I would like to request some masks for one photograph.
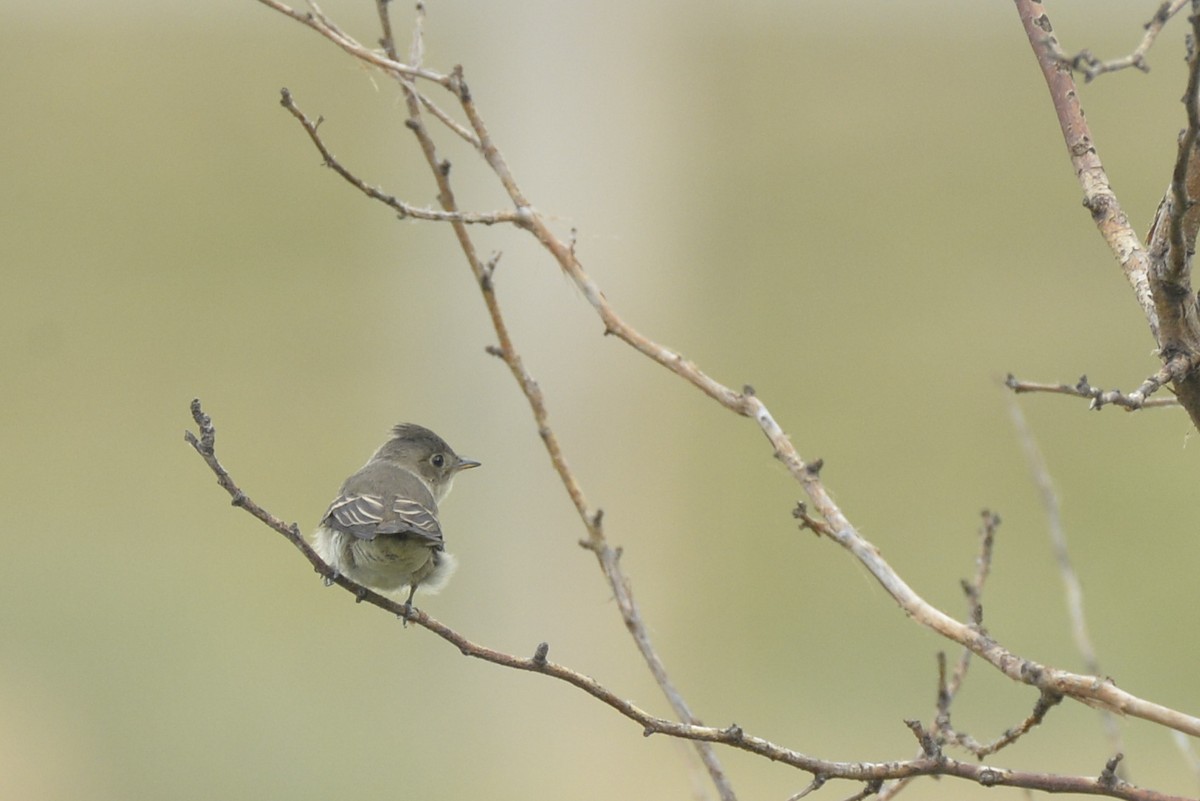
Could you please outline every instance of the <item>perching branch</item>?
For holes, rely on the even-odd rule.
[[[1099,778],[1037,774],[1005,770],[948,759],[924,757],[902,762],[841,762],[811,757],[749,734],[735,724],[721,728],[672,721],[649,714],[590,677],[548,659],[549,644],[540,642],[531,657],[519,657],[478,644],[417,608],[409,608],[343,576],[324,563],[303,538],[296,524],[288,525],[255,503],[236,483],[215,454],[215,427],[198,400],[192,400],[191,413],[199,434],[186,430],[185,438],[217,477],[218,484],[231,496],[232,502],[288,539],[306,557],[327,584],[337,584],[351,593],[357,601],[373,605],[431,632],[455,646],[463,655],[512,669],[542,674],[576,687],[641,726],[645,736],[659,734],[699,742],[721,744],[781,762],[827,779],[844,779],[863,782],[876,786],[885,780],[924,775],[947,775],[970,780],[985,786],[1009,786],[1060,792],[1077,792],[1140,801],[1185,801],[1120,782],[1108,787]]]
[[[401,80],[409,114],[407,126],[416,137],[438,187],[438,200],[447,213],[456,237],[481,290],[499,345],[490,351],[505,362],[525,396],[550,459],[588,532],[588,536],[581,544],[593,552],[610,587],[625,624],[656,682],[681,721],[695,725],[700,723],[669,676],[665,666],[651,642],[631,587],[619,563],[620,551],[608,545],[602,528],[603,511],[591,507],[578,480],[570,469],[557,436],[549,424],[545,401],[539,386],[529,373],[509,334],[493,285],[493,277],[496,261],[482,263],[458,210],[447,163],[438,156],[437,147],[423,120],[422,109],[430,107],[431,103],[422,104],[417,91],[409,80]],[[723,801],[734,801],[736,797],[726,774],[710,745],[697,739],[695,746],[699,757]],[[329,152],[316,133],[316,129],[296,107],[285,89],[283,104],[302,124],[329,163]],[[394,59],[396,53],[386,1],[380,0],[377,7],[384,33],[383,46]],[[412,63],[419,65],[423,57],[422,21],[424,8],[420,6],[410,54]],[[470,95],[460,71],[456,70],[448,81],[452,92],[465,107],[470,104]],[[473,136],[483,154],[491,152],[498,155],[481,123],[477,122]],[[334,170],[370,198],[379,199],[359,180],[339,165]]]
[[[818,760],[745,734],[736,724],[723,729],[700,725],[670,682],[651,645],[619,560],[619,551],[608,544],[601,510],[591,505],[567,463],[561,444],[550,426],[544,397],[512,342],[496,296],[496,257],[484,262],[478,255],[468,229],[469,222],[510,223],[533,234],[592,306],[608,333],[677,375],[728,410],[754,420],[808,499],[803,509],[805,525],[837,542],[864,566],[908,616],[992,665],[1004,675],[1039,690],[1039,706],[1064,696],[1200,736],[1200,719],[1119,690],[1110,679],[1061,671],[1011,653],[982,630],[975,598],[969,624],[950,617],[917,594],[852,524],[832,498],[820,476],[821,460],[805,461],[767,407],[748,386],[740,393],[704,373],[691,361],[640,333],[617,314],[580,262],[571,241],[560,238],[524,194],[485,125],[459,66],[444,75],[422,67],[419,28],[408,64],[398,60],[385,0],[378,0],[384,54],[359,44],[317,10],[304,14],[274,0],[258,0],[328,38],[346,52],[396,80],[405,94],[412,130],[437,183],[443,212],[415,208],[374,187],[340,164],[318,134],[317,124],[301,113],[286,90],[283,101],[318,149],[326,165],[363,194],[406,216],[449,223],[476,278],[499,341],[487,350],[503,360],[525,396],[549,457],[588,532],[582,545],[595,554],[635,642],[680,719],[679,723],[651,716],[580,674],[547,662],[544,646],[529,660],[479,647],[417,610],[410,619],[459,647],[465,654],[517,669],[541,672],[577,686],[642,725],[646,733],[662,733],[704,744],[725,744],[806,770],[819,780],[841,778],[864,782],[863,794],[878,792],[883,781],[922,775],[954,776],[985,784],[1147,799],[1169,797],[1125,783],[1113,773],[1120,757],[1109,761],[1099,778],[1026,773],[960,762],[945,756],[933,735],[918,724],[912,726],[923,752],[908,762],[834,762]],[[1088,207],[1103,235],[1115,252],[1156,337],[1159,313],[1150,291],[1148,255],[1133,233],[1108,184],[1084,123],[1068,72],[1065,81],[1052,82],[1052,90]],[[424,111],[476,148],[508,195],[514,209],[492,215],[465,214],[459,210],[450,181],[449,164],[440,159]],[[188,438],[236,501],[296,544],[324,576],[379,607],[400,613],[400,606],[329,571],[300,537],[298,529],[275,520],[245,498],[217,462],[197,404],[194,411],[202,436]],[[421,81],[447,91],[467,122],[459,123],[417,89]],[[699,751],[723,799],[734,797],[710,747]],[[1169,380],[1178,380],[1192,369],[1191,357],[1168,354]],[[1036,18],[1021,12],[1029,30],[1051,31],[1043,14]],[[1032,728],[1045,712],[1037,707],[1021,726]],[[1041,7],[1033,0],[1016,0],[1019,8]],[[1043,47],[1043,70],[1052,59]]]

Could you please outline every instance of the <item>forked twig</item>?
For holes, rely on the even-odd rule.
[[[1099,60],[1087,48],[1072,56],[1066,55],[1056,40],[1050,43],[1051,51],[1060,64],[1084,75],[1086,82],[1090,82],[1100,75],[1133,67],[1143,72],[1150,72],[1150,67],[1146,55],[1163,29],[1167,21],[1188,4],[1189,0],[1166,0],[1157,9],[1151,19],[1144,26],[1145,33],[1136,48],[1125,56],[1107,60]]]

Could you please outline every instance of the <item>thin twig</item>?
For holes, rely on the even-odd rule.
[[[1018,394],[1034,392],[1071,395],[1092,400],[1089,409],[1099,410],[1108,405],[1115,405],[1130,411],[1148,408],[1179,407],[1179,400],[1173,397],[1150,398],[1149,396],[1172,380],[1174,374],[1183,372],[1182,361],[1176,361],[1165,366],[1154,375],[1147,378],[1139,388],[1132,393],[1126,394],[1116,390],[1106,390],[1090,385],[1085,374],[1074,385],[1042,383],[1023,381],[1008,373],[1004,385]]]
[[[288,525],[254,502],[238,485],[216,456],[216,428],[198,399],[191,402],[191,413],[199,434],[186,430],[184,438],[211,470],[236,507],[243,509],[289,540],[304,555],[328,584],[338,584],[353,595],[356,601],[373,605],[432,633],[455,646],[464,655],[504,667],[545,675],[576,687],[641,726],[645,736],[656,734],[708,743],[718,743],[795,767],[819,776],[872,783],[905,776],[942,775],[965,779],[987,786],[1025,787],[1053,792],[1075,792],[1102,795],[1134,801],[1184,801],[1118,781],[1107,785],[1097,778],[1009,771],[953,760],[921,758],[903,762],[839,762],[814,758],[749,734],[736,725],[720,728],[678,722],[651,715],[626,699],[620,697],[589,676],[548,660],[549,645],[541,642],[530,657],[521,657],[479,645],[417,608],[399,603],[351,580],[326,565],[305,540],[296,524]]]
[[[383,203],[396,211],[401,218],[411,218],[430,221],[491,225],[499,223],[511,223],[519,221],[516,212],[467,213],[440,211],[410,205],[376,187],[370,186],[343,165],[338,160],[328,149],[318,132],[322,119],[313,121],[297,107],[289,90],[285,88],[281,90],[281,105],[298,120],[320,153],[325,165],[369,197]]]
[[[930,734],[938,743],[957,742],[951,722],[950,708],[965,680],[971,662],[972,652],[968,649],[962,648],[952,676],[948,679],[946,653],[937,652],[937,688],[934,717],[930,727]],[[982,621],[982,594],[991,571],[996,531],[1000,524],[999,516],[984,509],[981,513],[982,523],[979,533],[979,552],[976,558],[976,568],[973,580],[961,582],[969,604],[968,615],[974,624],[984,633]],[[912,779],[903,779],[883,786],[878,795],[880,801],[888,801],[898,795],[911,783]]]
[[[1038,699],[1031,713],[1017,725],[1010,728],[990,743],[981,743],[966,733],[948,728],[943,732],[947,742],[966,749],[978,759],[982,759],[995,753],[1012,744],[1043,722],[1046,715],[1051,708],[1061,702],[1062,697],[1051,693],[1043,693]]]
[[[403,63],[380,54],[373,50],[364,46],[331,24],[319,11],[309,12],[301,12],[277,0],[256,0],[261,4],[281,13],[310,28],[331,41],[352,56],[383,71],[387,74],[431,81],[444,87],[448,86],[449,76]]]
[[[1149,256],[1140,238],[1130,224],[1111,187],[1092,138],[1090,128],[1080,105],[1077,88],[1069,70],[1061,69],[1054,53],[1057,43],[1050,21],[1041,2],[1034,0],[1015,0],[1015,4],[1049,90],[1076,176],[1084,194],[1083,204],[1091,213],[1095,224],[1122,268],[1157,342],[1159,322],[1149,283]]]
[[[1136,68],[1143,72],[1150,72],[1150,67],[1145,56],[1156,40],[1168,20],[1183,8],[1190,0],[1167,0],[1158,7],[1151,20],[1144,24],[1145,32],[1142,39],[1135,49],[1125,56],[1104,61],[1097,58],[1088,50],[1083,50],[1074,56],[1068,56],[1055,40],[1051,44],[1051,50],[1060,64],[1084,75],[1086,83],[1102,74],[1130,68]]]
[[[828,778],[818,774],[812,780],[805,788],[789,797],[786,801],[799,801],[824,786]]]

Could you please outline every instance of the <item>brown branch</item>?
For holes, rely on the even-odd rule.
[[[1192,34],[1189,40],[1187,87],[1183,99],[1188,124],[1179,139],[1177,155],[1168,192],[1160,206],[1148,236],[1150,257],[1150,283],[1162,329],[1159,338],[1160,352],[1165,362],[1177,361],[1191,369],[1196,366],[1200,349],[1200,311],[1190,282],[1191,261],[1200,224],[1200,213],[1193,200],[1200,195],[1200,156],[1197,152],[1197,141],[1200,136],[1200,49],[1196,44],[1200,35],[1200,14],[1193,3]],[[1174,377],[1174,390],[1195,425],[1200,429],[1200,374],[1188,368]]]
[[[314,11],[309,12],[301,12],[277,0],[257,0],[257,2],[285,15],[315,31],[338,46],[350,55],[385,72],[386,74],[399,78],[423,79],[447,88],[449,80],[448,76],[405,63],[383,56],[371,49],[364,46],[347,35],[325,17],[314,4],[310,3]]]
[[[1090,130],[1079,102],[1076,85],[1069,70],[1061,66],[1054,52],[1057,45],[1049,18],[1038,0],[1014,0],[1027,36],[1047,84],[1076,176],[1084,193],[1083,205],[1090,210],[1095,224],[1122,268],[1157,342],[1159,322],[1148,279],[1149,257],[1112,190],[1092,140]]]
[[[312,120],[297,107],[289,90],[282,88],[280,104],[298,120],[320,153],[325,165],[330,168],[368,197],[383,203],[396,211],[401,218],[411,218],[429,221],[450,222],[491,225],[499,223],[511,223],[519,220],[516,212],[468,213],[441,211],[410,205],[376,187],[370,186],[340,163],[325,144],[318,131],[323,119]]]
[[[952,675],[948,679],[946,655],[943,651],[937,653],[937,688],[934,718],[930,726],[931,735],[939,745],[950,743],[958,744],[958,737],[951,724],[950,708],[965,680],[971,662],[972,652],[964,647],[961,651]],[[962,588],[968,601],[968,616],[974,625],[984,632],[983,625],[982,595],[991,570],[996,532],[1000,524],[999,516],[987,510],[983,510],[979,538],[980,542],[974,579],[962,581]],[[878,794],[881,801],[887,801],[906,789],[912,779],[905,779],[884,786]]]
[[[1074,385],[1037,383],[1019,380],[1010,373],[1005,380],[1005,386],[1017,394],[1034,392],[1071,395],[1091,399],[1090,409],[1098,410],[1107,405],[1115,405],[1131,411],[1147,408],[1178,407],[1180,402],[1175,398],[1148,398],[1151,394],[1172,380],[1171,376],[1186,371],[1185,363],[1178,360],[1165,366],[1154,375],[1147,378],[1139,388],[1132,393],[1125,394],[1117,390],[1104,390],[1090,385],[1085,374]]]
[[[1194,46],[1189,52],[1189,80],[1184,99],[1188,125],[1182,137],[1169,191],[1159,209],[1149,235],[1150,248],[1144,247],[1135,235],[1110,186],[1092,140],[1069,68],[1060,61],[1061,50],[1040,0],[1015,0],[1028,38],[1045,78],[1076,173],[1084,194],[1084,203],[1131,284],[1170,374],[1176,394],[1196,427],[1200,429],[1200,375],[1194,369],[1200,349],[1200,314],[1190,284],[1190,250],[1194,245],[1200,215],[1193,213],[1191,199],[1200,183],[1200,172],[1195,145],[1200,128],[1197,94],[1200,59]],[[1192,15],[1193,43],[1200,32],[1200,19]],[[1156,19],[1171,9],[1161,7]]]
[[[197,398],[191,405],[191,413],[199,434],[186,430],[185,438],[217,478],[217,482],[231,497],[233,503],[273,529],[299,549],[328,584],[337,584],[351,593],[358,602],[370,604],[427,630],[455,646],[465,656],[479,659],[502,667],[545,675],[576,687],[641,726],[645,735],[659,734],[700,742],[721,744],[799,768],[820,777],[877,783],[888,779],[922,775],[944,775],[970,780],[985,786],[1010,786],[1058,792],[1078,792],[1139,801],[1183,801],[1118,781],[1106,784],[1097,778],[1021,772],[928,757],[898,762],[841,762],[811,757],[749,734],[736,725],[720,728],[678,722],[654,716],[608,689],[593,678],[548,659],[549,644],[540,642],[531,657],[520,657],[480,645],[417,608],[410,607],[379,594],[339,574],[323,562],[304,539],[295,523],[289,526],[254,502],[237,484],[216,456],[214,425]]]
[[[1054,40],[1049,46],[1059,64],[1082,74],[1086,83],[1105,73],[1117,71],[1133,67],[1143,72],[1150,72],[1150,67],[1146,59],[1146,54],[1153,45],[1166,23],[1186,5],[1190,0],[1167,0],[1158,7],[1151,20],[1144,24],[1145,32],[1141,41],[1134,50],[1125,56],[1105,61],[1098,59],[1088,50],[1083,50],[1074,56],[1068,56]]]
[[[1010,728],[990,743],[981,743],[968,734],[949,727],[949,715],[947,711],[946,720],[947,726],[941,733],[947,742],[966,749],[978,759],[982,759],[995,753],[1012,744],[1043,722],[1045,716],[1051,708],[1061,702],[1062,697],[1051,693],[1043,693],[1038,699],[1031,713],[1017,725]]]

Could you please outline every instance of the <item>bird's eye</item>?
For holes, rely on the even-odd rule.
[[[434,454],[431,458],[431,462],[434,467],[439,469],[443,467],[445,463],[445,455],[438,453],[440,454]]]

